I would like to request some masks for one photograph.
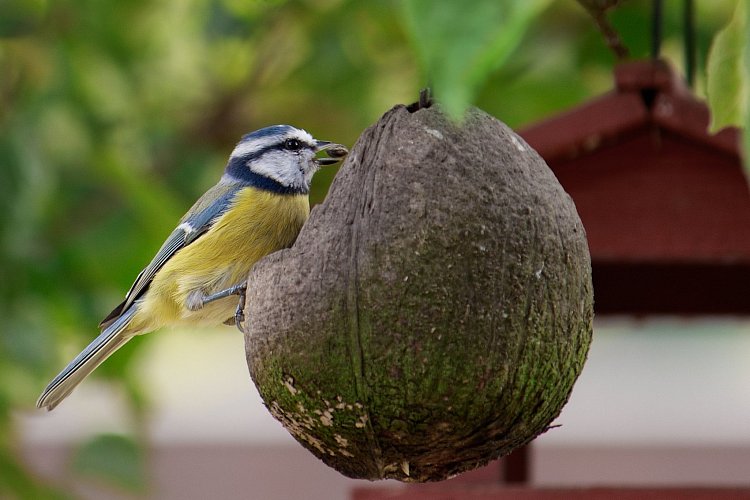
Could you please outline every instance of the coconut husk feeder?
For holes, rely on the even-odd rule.
[[[337,175],[324,202],[315,208],[292,248],[271,255],[256,264],[248,280],[245,333],[248,362],[252,377],[267,407],[302,445],[331,467],[350,477],[374,480],[389,478],[409,482],[439,481],[476,468],[513,451],[546,430],[562,408],[583,365],[590,344],[593,309],[589,253],[583,228],[572,202],[542,159],[510,128],[480,110],[471,110],[460,127],[444,115],[438,106],[423,102],[414,106],[396,106],[362,134]]]

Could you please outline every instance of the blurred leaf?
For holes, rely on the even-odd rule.
[[[476,0],[469,5],[451,0],[406,0],[402,3],[407,30],[410,35],[424,71],[436,97],[454,119],[460,119],[466,109],[474,100],[478,87],[487,79],[491,72],[503,64],[519,44],[530,23],[544,10],[551,0],[530,0],[522,2],[500,2],[496,0]]]
[[[730,21],[715,37],[710,50],[707,65],[707,92],[711,115],[710,132],[715,133],[727,126],[744,127],[742,145],[746,175],[750,177],[750,33],[750,9],[747,4],[749,0],[739,0]]]
[[[6,499],[15,498],[22,499],[55,500],[63,500],[70,499],[71,497],[51,488],[46,487],[35,478],[24,470],[14,457],[8,456],[0,449],[0,498]]]
[[[100,479],[120,487],[131,492],[140,493],[144,492],[146,488],[145,461],[144,453],[135,441],[125,436],[110,434],[103,434],[93,438],[78,449],[74,458],[73,467],[80,474]]]
[[[0,38],[5,37],[23,36],[36,29],[41,22],[45,13],[46,7],[46,0],[0,0]]]
[[[727,126],[744,126],[748,112],[748,88],[750,84],[750,75],[748,71],[747,58],[748,44],[750,40],[748,33],[748,18],[747,0],[739,0],[731,20],[715,37],[709,55],[707,66],[708,88],[708,96],[711,114],[710,132],[714,133]]]
[[[46,333],[44,330],[45,318],[39,316],[44,312],[41,304],[28,304],[21,301],[21,305],[24,309],[23,314],[16,314],[7,320],[3,334],[0,338],[0,349],[27,371],[46,375],[46,368],[55,361],[54,351],[55,345],[47,345]]]
[[[607,10],[617,6],[622,0],[577,0],[580,4],[594,15],[600,15],[606,12]]]

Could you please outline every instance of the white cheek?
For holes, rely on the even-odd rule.
[[[309,186],[309,181],[307,177],[307,171],[309,168],[306,164],[312,163],[308,160],[304,160],[305,156],[291,155],[287,152],[270,152],[262,156],[262,159],[252,162],[251,169],[256,173],[274,180],[287,187],[301,188]]]
[[[275,153],[266,153],[262,158],[252,162],[251,167],[254,172],[286,184],[289,179],[290,168],[288,156]]]

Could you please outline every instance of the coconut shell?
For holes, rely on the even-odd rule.
[[[573,203],[539,155],[506,125],[478,110],[471,110],[461,127],[452,122],[435,106],[414,111],[397,105],[362,134],[334,180],[325,202],[315,208],[293,247],[263,258],[250,273],[245,313],[246,352],[251,375],[268,409],[300,443],[337,471],[354,478],[427,481],[444,479],[505,455],[545,431],[563,407],[582,368],[591,341],[593,306],[590,259],[584,230]]]

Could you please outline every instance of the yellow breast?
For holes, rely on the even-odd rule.
[[[155,276],[138,311],[131,324],[132,331],[146,332],[164,325],[183,323],[216,325],[234,316],[238,297],[229,297],[215,301],[196,311],[190,311],[185,306],[187,297],[192,291],[199,290],[206,294],[212,294],[244,281],[255,262],[267,254],[292,245],[309,214],[309,203],[307,195],[281,195],[246,187],[236,197],[231,208],[215,222],[209,231],[194,242],[176,253]]]

